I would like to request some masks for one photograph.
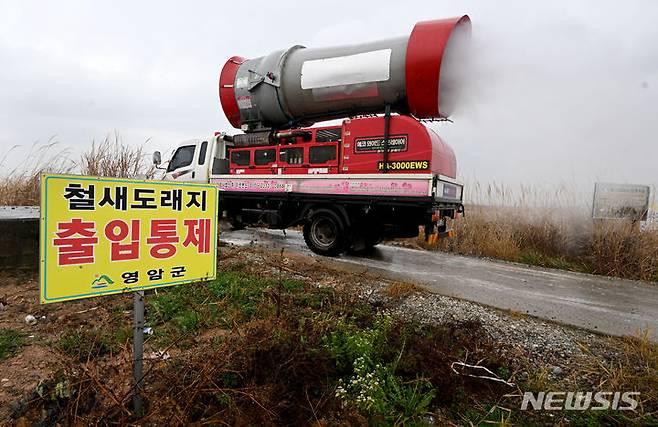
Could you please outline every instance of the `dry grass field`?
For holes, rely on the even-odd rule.
[[[618,220],[610,221],[593,221],[590,215],[591,209],[587,195],[578,196],[575,190],[563,187],[547,191],[540,191],[531,187],[522,187],[512,190],[500,185],[480,186],[476,184],[470,190],[471,205],[466,204],[466,215],[454,222],[456,238],[440,240],[434,249],[474,256],[487,257],[548,267],[647,281],[658,281],[658,228],[642,230],[639,222]]]
[[[150,164],[150,160],[141,146],[134,146],[123,143],[119,135],[106,136],[100,143],[92,142],[91,147],[80,155],[77,160],[68,149],[64,148],[57,142],[52,140],[45,144],[34,144],[23,160],[7,174],[0,176],[0,205],[16,206],[20,205],[27,206],[39,205],[40,198],[39,191],[40,174],[44,172],[57,173],[72,173],[85,175],[130,178],[145,177],[149,178],[153,176],[154,170]],[[7,163],[7,157],[14,155],[12,148],[0,161],[0,167]]]

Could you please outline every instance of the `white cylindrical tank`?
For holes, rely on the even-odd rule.
[[[219,89],[221,105],[231,124],[248,132],[269,129],[279,129],[309,125],[317,121],[382,112],[388,104],[392,110],[404,114],[411,114],[419,118],[439,118],[448,116],[454,103],[460,57],[454,53],[463,48],[463,42],[470,34],[470,19],[465,15],[457,18],[420,22],[415,25],[411,35],[373,42],[347,46],[322,48],[308,48],[297,46],[254,59],[232,57],[225,64],[221,72]]]

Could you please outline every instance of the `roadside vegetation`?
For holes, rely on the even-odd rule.
[[[394,308],[403,299],[423,292],[421,288],[395,281],[381,288],[385,301],[373,304],[361,295],[358,285],[336,278],[331,286],[318,286],[318,278],[328,275],[314,266],[295,265],[281,254],[259,254],[241,249],[223,250],[218,278],[213,282],[163,289],[147,294],[146,320],[154,333],[147,338],[145,355],[144,414],[131,413],[130,316],[121,315],[129,308],[129,298],[110,297],[114,303],[102,309],[111,315],[103,324],[67,328],[50,345],[60,352],[61,365],[48,381],[43,381],[13,412],[14,420],[31,424],[46,422],[50,425],[129,423],[141,425],[234,424],[251,425],[418,425],[561,424],[578,425],[654,423],[658,409],[658,347],[646,338],[610,339],[610,350],[582,347],[586,356],[577,370],[562,378],[550,374],[550,367],[527,358],[525,349],[494,341],[478,321],[430,324],[396,316]],[[640,391],[642,403],[636,411],[589,411],[583,412],[519,411],[522,391],[563,391],[567,390],[617,390]],[[481,378],[482,371],[453,365],[457,362],[486,367],[493,373]]]
[[[144,152],[143,146],[134,146],[124,143],[118,133],[105,137],[100,143],[92,142],[91,147],[80,155],[77,160],[70,150],[65,148],[54,138],[44,144],[34,143],[18,166],[0,175],[0,205],[15,206],[34,206],[40,204],[40,176],[42,172],[57,173],[68,173],[88,175],[127,178],[152,177],[155,171],[150,164],[150,159]],[[15,150],[19,147],[13,147],[0,158],[0,165],[4,169],[9,157],[15,155]]]
[[[55,345],[56,349],[75,360],[82,362],[102,356],[115,354],[119,353],[122,347],[132,336],[132,330],[127,327],[116,331],[112,330],[104,330],[100,328],[82,328],[64,331]]]
[[[492,258],[540,266],[631,279],[650,281],[658,281],[658,230],[640,230],[639,224],[627,222],[614,222],[594,223],[588,218],[572,218],[568,224],[560,223],[563,218],[528,219],[523,213],[498,215],[495,208],[467,207],[467,216],[454,221],[456,234],[455,238],[443,239],[433,246],[428,246],[419,237],[421,247],[472,256]]]
[[[591,207],[582,201],[589,200],[590,195],[577,196],[576,191],[566,188],[543,192],[533,188],[522,187],[513,190],[501,185],[482,186],[475,184],[468,192],[465,216],[453,222],[456,237],[441,240],[435,245],[427,245],[419,236],[419,245],[426,248],[472,256],[487,257],[533,265],[624,278],[658,282],[658,226],[643,230],[639,222],[621,221],[592,221],[591,216]]]
[[[24,342],[24,334],[18,331],[11,329],[4,328],[0,328],[0,359],[6,358],[14,354],[23,346]]]
[[[148,345],[162,349],[161,355],[175,354],[174,362],[151,365],[146,382],[147,412],[137,419],[126,411],[131,393],[122,374],[104,369],[115,350],[125,344],[120,337],[94,329],[89,332],[78,330],[63,333],[55,346],[72,359],[70,368],[57,375],[52,382],[42,384],[37,394],[23,409],[22,418],[37,421],[45,409],[53,417],[48,421],[68,424],[77,422],[94,423],[108,419],[157,424],[219,423],[276,424],[304,424],[323,421],[333,424],[346,421],[384,425],[427,422],[436,419],[432,414],[438,402],[454,407],[441,417],[457,417],[472,398],[502,394],[506,388],[486,385],[484,389],[449,374],[450,361],[468,351],[476,358],[491,359],[492,347],[483,337],[474,338],[455,327],[438,328],[402,321],[349,294],[330,288],[317,288],[303,281],[275,274],[267,278],[246,271],[238,263],[233,270],[220,272],[218,278],[211,283],[173,288],[147,296],[147,318],[155,331]],[[470,396],[466,401],[455,400],[453,396]],[[502,366],[503,362],[494,357],[490,362]],[[82,371],[74,367],[84,362]]]

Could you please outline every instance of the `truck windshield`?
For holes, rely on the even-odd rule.
[[[193,160],[195,148],[195,145],[189,145],[187,146],[183,146],[178,148],[174,154],[167,168],[167,172],[173,171],[179,168],[187,166],[191,164]]]

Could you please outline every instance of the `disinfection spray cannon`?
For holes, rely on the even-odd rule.
[[[308,48],[299,45],[250,60],[235,55],[226,62],[220,74],[219,93],[222,107],[231,124],[247,133],[271,130],[279,130],[311,125],[315,122],[358,115],[382,113],[388,107],[392,111],[421,119],[449,117],[458,91],[464,41],[470,37],[470,19],[465,16],[417,23],[410,35],[384,40],[340,47]]]

